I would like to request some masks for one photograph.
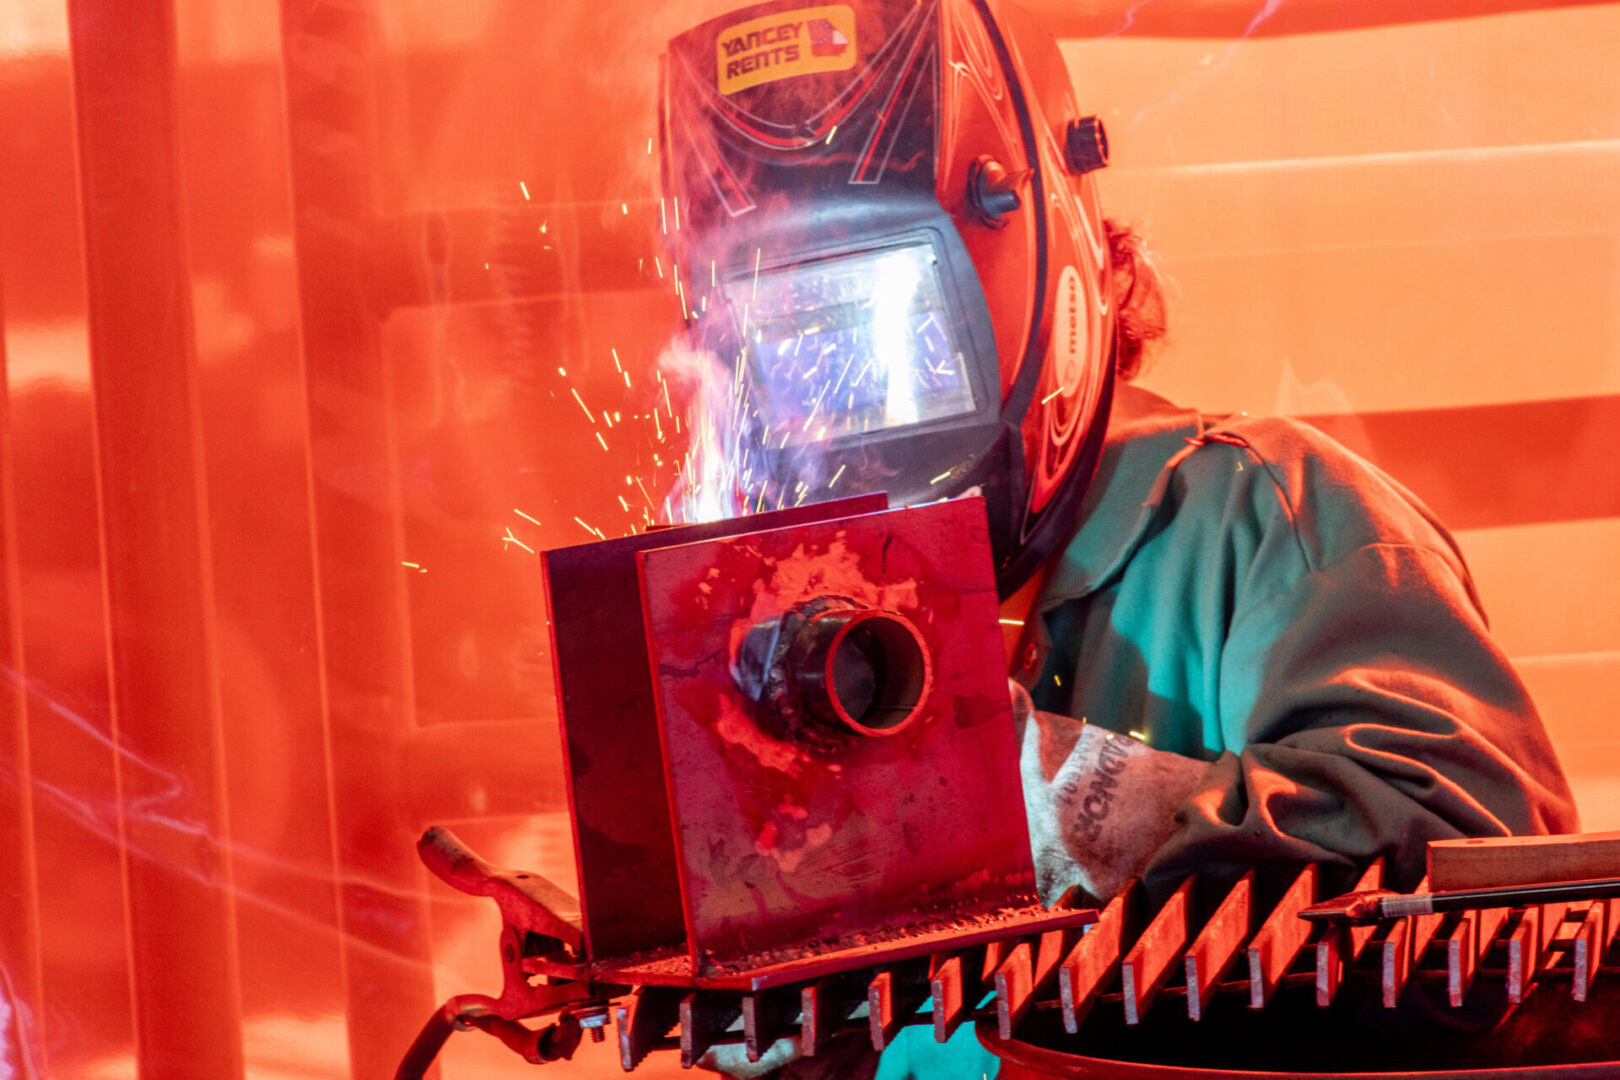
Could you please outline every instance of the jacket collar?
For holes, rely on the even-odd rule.
[[[1117,388],[1098,470],[1082,503],[1078,527],[1068,544],[1053,558],[1035,604],[1035,613],[1044,614],[1067,600],[1082,597],[1101,587],[1120,570],[1141,541],[1164,496],[1176,465],[1196,447],[1210,425],[1198,411],[1180,407],[1149,391],[1127,384]]]

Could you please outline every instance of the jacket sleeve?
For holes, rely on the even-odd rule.
[[[1176,830],[1149,860],[1148,884],[1175,882],[1194,870],[1228,877],[1246,867],[1321,861],[1333,885],[1347,884],[1353,869],[1383,855],[1397,887],[1410,888],[1423,876],[1426,841],[1441,838],[1572,831],[1577,828],[1573,801],[1539,717],[1511,666],[1491,640],[1467,583],[1450,561],[1426,546],[1373,542],[1354,549],[1234,611],[1219,663],[1219,721],[1227,750],[1210,766],[1175,812]]]

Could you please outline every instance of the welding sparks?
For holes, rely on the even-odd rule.
[[[537,526],[541,525],[541,522],[519,509],[514,508],[514,513]]]
[[[1061,395],[1064,391],[1063,387],[1059,386],[1042,398],[1040,404],[1044,405]]]
[[[595,435],[597,440],[604,451],[608,451],[608,447],[605,440],[600,432],[596,432]]]
[[[1001,618],[997,621],[1002,625],[1017,626],[1024,626],[1024,620],[1015,619]]]
[[[836,133],[838,126],[835,124],[829,132],[824,145],[830,145]]]
[[[530,194],[527,188],[526,183],[520,180],[519,184],[525,201],[530,201]]]
[[[577,389],[571,387],[570,391],[591,422],[595,424],[595,418],[578,393]]]
[[[835,485],[847,467],[845,464],[841,464],[827,485],[830,490]]]
[[[426,569],[417,563],[408,561],[402,561],[401,564],[404,567],[414,569],[421,573],[427,573]]]
[[[941,481],[947,478],[951,475],[951,470],[947,470],[946,472],[942,473],[929,481],[930,485],[938,484]]]
[[[503,537],[503,543],[509,543],[514,544],[531,554],[535,554],[534,550],[512,534],[508,526]]]
[[[758,279],[762,252],[762,248],[756,248],[756,261],[754,269],[752,295],[751,302],[757,302]],[[746,316],[745,318],[745,329],[746,327]]]
[[[595,528],[586,523],[576,515],[574,519],[577,523],[589,533],[599,538],[605,539],[605,535]]]

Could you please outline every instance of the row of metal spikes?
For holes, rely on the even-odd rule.
[[[1194,900],[1197,877],[1188,878],[1137,934],[1131,918],[1139,905],[1135,882],[1109,903],[1095,924],[906,961],[877,970],[850,971],[808,982],[749,993],[641,987],[615,1009],[622,1065],[630,1070],[654,1048],[675,1045],[669,1034],[678,1023],[682,1066],[691,1067],[716,1043],[731,1041],[739,1018],[747,1058],[757,1061],[776,1039],[798,1030],[802,1053],[814,1056],[833,1035],[857,1027],[862,1010],[874,1049],[882,1050],[906,1025],[931,1023],[936,1041],[946,1041],[990,994],[999,1035],[1006,1040],[1032,1007],[1058,1007],[1067,1031],[1074,1033],[1098,1001],[1119,999],[1127,1024],[1138,1024],[1156,998],[1184,997],[1189,1018],[1200,1020],[1216,993],[1246,992],[1252,1009],[1263,1009],[1282,985],[1313,981],[1317,1005],[1331,1006],[1352,972],[1377,979],[1383,1005],[1393,1010],[1413,977],[1444,979],[1450,1004],[1459,1008],[1482,971],[1505,977],[1507,1001],[1520,1003],[1539,977],[1569,978],[1573,1000],[1585,1001],[1620,925],[1620,899],[1419,915],[1361,927],[1322,926],[1298,918],[1299,911],[1318,899],[1319,867],[1305,866],[1278,903],[1259,919],[1252,871],[1237,883],[1199,926]],[[1382,861],[1369,867],[1356,889],[1377,889],[1381,884]],[[1247,979],[1234,975],[1246,959]],[[930,998],[931,1013],[919,1013]]]

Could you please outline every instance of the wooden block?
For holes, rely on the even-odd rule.
[[[1126,1023],[1133,1025],[1139,1022],[1187,944],[1192,893],[1197,878],[1196,874],[1188,877],[1160,910],[1121,963],[1122,988]]]
[[[1227,893],[1184,957],[1189,1019],[1199,1020],[1217,985],[1236,960],[1253,927],[1253,888],[1254,872],[1250,871]]]
[[[1078,1032],[1080,1023],[1089,1012],[1097,997],[1119,969],[1125,933],[1134,928],[1134,916],[1139,889],[1137,881],[1133,878],[1104,909],[1097,922],[1090,926],[1060,964],[1058,975],[1061,1010],[1065,1028],[1071,1035]]]
[[[1298,911],[1315,901],[1319,872],[1319,866],[1313,863],[1306,866],[1267,918],[1247,949],[1250,977],[1250,1007],[1256,1009],[1263,1008],[1286,972],[1305,944],[1312,930],[1312,924],[1298,917]]]
[[[1523,836],[1431,841],[1428,846],[1428,875],[1433,891],[1481,888],[1492,886],[1582,880],[1620,876],[1620,832],[1547,836]]]

